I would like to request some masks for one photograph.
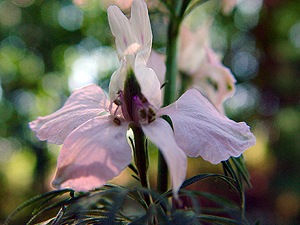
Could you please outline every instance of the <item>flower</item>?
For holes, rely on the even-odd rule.
[[[237,0],[222,0],[222,12],[225,14],[230,14],[235,7],[237,3]]]
[[[112,76],[110,95],[110,102],[99,86],[92,84],[74,91],[61,109],[45,117],[39,117],[34,121],[29,123],[30,128],[35,132],[38,139],[46,140],[55,144],[63,144],[57,163],[57,171],[52,184],[55,188],[71,188],[77,191],[88,191],[101,186],[119,174],[132,162],[132,152],[126,137],[128,127],[132,124],[140,127],[144,133],[161,151],[167,163],[171,176],[173,191],[176,198],[179,189],[186,176],[187,162],[187,156],[195,157],[200,156],[214,164],[227,159],[231,156],[238,156],[246,149],[255,144],[255,138],[245,123],[237,123],[220,114],[202,94],[196,89],[188,90],[174,103],[164,108],[160,108],[161,103],[160,94],[154,93],[153,89],[160,92],[159,83],[154,72],[146,66],[149,48],[148,47],[150,39],[146,34],[151,34],[151,30],[145,33],[143,29],[148,23],[147,19],[148,15],[145,3],[140,0],[135,0],[132,4],[132,12],[130,21],[120,15],[121,11],[113,6],[108,9],[110,25],[116,37],[117,48],[120,56],[120,67]],[[161,116],[166,114],[171,118],[174,130]],[[143,28],[139,29],[135,27],[135,20],[142,22]],[[147,86],[145,82],[148,74],[153,85]],[[119,33],[115,33],[123,26],[130,30]],[[116,77],[123,80],[123,86]]]
[[[205,48],[206,52],[205,59],[201,66],[196,73],[192,76],[192,80],[193,86],[201,90],[216,108],[220,113],[225,114],[223,104],[224,100],[228,98],[232,97],[235,91],[235,84],[236,80],[229,69],[222,64],[213,50],[209,48]]]
[[[232,97],[235,91],[235,85],[236,80],[229,69],[223,65],[213,50],[209,46],[208,35],[209,27],[212,21],[208,21],[195,32],[191,32],[188,28],[183,25],[180,34],[181,39],[180,43],[179,66],[181,72],[191,77],[193,86],[201,91],[212,103],[218,110],[220,112],[224,114],[224,110],[223,103],[226,98]]]
[[[109,88],[109,97],[112,101],[118,97],[119,91],[123,89],[125,80],[129,70],[132,69],[139,84],[143,95],[148,99],[151,99],[153,105],[160,106],[161,94],[158,78],[154,71],[146,66],[148,60],[151,52],[152,40],[152,32],[146,3],[140,0],[135,0],[132,4],[130,21],[125,16],[117,6],[110,6],[108,9],[108,17],[112,33],[115,37],[116,47],[120,62],[120,66],[112,76]]]
[[[209,28],[211,24],[211,20],[209,20],[196,31],[192,32],[187,26],[183,25],[180,27],[179,44],[179,53],[178,66],[180,70],[188,74],[195,74],[203,62],[206,54],[205,47],[209,45],[209,41],[208,37],[209,33]]]

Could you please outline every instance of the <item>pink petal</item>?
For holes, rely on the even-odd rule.
[[[176,141],[179,147],[186,152],[187,155],[191,157],[196,157],[201,156],[206,160],[214,164],[217,164],[224,160],[226,160],[231,156],[238,157],[248,148],[255,145],[256,138],[250,131],[249,127],[244,122],[238,123],[219,113],[211,103],[196,89],[192,89],[187,91],[174,103],[160,110],[159,115],[167,114],[172,120]]]
[[[224,110],[223,103],[226,98],[232,97],[235,91],[235,85],[234,85],[236,81],[233,75],[229,69],[223,65],[211,48],[206,48],[207,54],[206,60],[201,66],[197,73],[193,77],[193,83],[195,87],[200,87],[204,94],[212,103],[218,110],[220,112],[224,114]]]
[[[180,34],[179,45],[180,43],[179,55],[178,66],[180,70],[187,73],[191,75],[195,73],[199,68],[204,60],[206,55],[205,47],[209,45],[209,31],[211,20],[209,20],[195,32],[193,32],[188,28],[186,26],[182,25],[180,29]]]
[[[149,49],[146,56],[145,57],[145,61],[147,61],[149,57],[152,44],[152,34],[150,22],[148,12],[147,6],[145,2],[141,0],[134,0],[132,3],[131,12],[131,16],[130,21],[132,30],[135,36],[137,42],[141,47],[142,51],[144,49]]]
[[[124,52],[127,48],[129,46],[136,41],[132,32],[132,31],[129,20],[127,18],[117,6],[109,6],[107,10],[109,23],[112,34],[116,37],[116,46],[119,58],[119,59],[124,56]]]
[[[46,140],[49,142],[56,144],[62,144],[65,139],[72,131],[85,122],[94,117],[105,111],[108,111],[109,103],[107,98],[100,87],[94,84],[83,87],[83,88],[74,91],[70,96],[62,108],[51,114],[44,117],[38,117],[37,120],[33,121],[29,123],[29,127],[35,132],[38,139],[42,141]]]
[[[224,14],[230,14],[235,7],[237,2],[237,0],[222,0],[222,10]]]
[[[149,58],[147,63],[147,67],[153,69],[157,76],[161,86],[163,85],[165,81],[165,77],[166,67],[165,62],[162,55],[153,50],[152,50]]]
[[[130,163],[132,159],[131,153],[131,149],[127,142],[126,135],[128,123],[123,121],[118,125],[113,122],[113,116],[105,116],[97,117],[90,120],[72,132],[65,141],[58,159],[57,172],[54,180],[52,184],[54,188],[71,188],[77,191],[88,191],[103,185],[109,180],[119,175]]]
[[[142,93],[151,104],[158,108],[161,106],[161,98],[162,100],[161,94],[160,83],[154,71],[150,68],[146,67],[146,63],[140,55],[138,54],[136,57],[134,70],[135,76],[139,84]]]
[[[120,61],[120,65],[117,70],[113,73],[110,79],[109,88],[109,97],[110,101],[114,101],[117,97],[119,95],[119,91],[124,89],[124,84],[127,74],[127,64],[125,60],[121,59]]]
[[[176,143],[174,138],[174,134],[170,125],[163,119],[157,118],[153,123],[141,126],[146,136],[159,148],[163,155],[167,163],[170,172],[172,183],[174,197],[177,198],[179,189],[185,179],[186,175],[187,165],[187,158],[184,152],[180,149]]]

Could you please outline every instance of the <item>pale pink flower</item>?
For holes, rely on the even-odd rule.
[[[93,84],[74,91],[61,109],[45,117],[39,117],[34,121],[29,123],[30,128],[35,132],[38,139],[45,140],[55,144],[63,144],[58,160],[56,176],[52,184],[56,188],[71,188],[77,191],[88,191],[101,186],[114,177],[119,175],[132,161],[132,151],[127,141],[126,133],[131,123],[141,127],[146,136],[160,149],[168,165],[172,182],[173,192],[176,198],[179,189],[186,176],[187,162],[187,156],[194,157],[200,156],[214,164],[233,156],[237,157],[246,149],[255,144],[255,138],[246,123],[237,123],[220,114],[202,94],[196,89],[188,90],[175,103],[160,109],[161,101],[153,91],[158,89],[153,85],[147,86],[144,82],[148,81],[142,77],[150,74],[150,81],[159,86],[159,80],[151,81],[154,72],[145,66],[148,53],[144,53],[145,40],[149,40],[146,34],[151,34],[151,30],[145,33],[142,29],[136,33],[131,31],[116,33],[117,29],[124,25],[126,17],[119,16],[120,12],[116,7],[109,7],[109,13],[110,25],[116,37],[116,43],[122,42],[117,48],[120,54],[121,65],[114,75],[123,79],[123,87],[117,80],[111,81],[117,83],[109,85],[113,90],[109,101],[99,86]],[[145,3],[140,0],[135,0],[132,5],[132,12],[139,10],[138,14],[131,13],[131,21],[135,20],[138,15],[144,28],[148,23],[145,19],[148,15]],[[164,119],[159,117],[166,114],[171,118],[174,130]],[[125,69],[129,74],[127,78],[122,78],[123,74],[119,73]],[[125,47],[129,48],[140,45],[138,48],[130,49],[128,57]],[[127,83],[130,78],[136,79],[137,83],[132,82]],[[112,15],[119,18],[119,20],[112,20]],[[130,23],[125,28],[132,29]],[[125,85],[133,85],[138,85],[131,88]],[[139,34],[141,37],[131,37]],[[140,62],[138,58],[145,60]]]
[[[119,7],[121,10],[125,11],[130,10],[131,5],[133,1],[134,0],[100,0],[100,5],[101,3],[102,7],[106,9],[107,7],[111,5],[115,5]]]
[[[235,83],[236,81],[230,70],[222,64],[220,60],[211,48],[210,49],[208,40],[209,34],[209,27],[212,21],[208,21],[195,32],[190,31],[190,29],[184,26],[181,26],[179,56],[178,63],[180,71],[187,75],[191,76],[193,85],[203,93],[221,113],[224,113],[223,101],[227,98],[232,97],[235,91]]]
[[[192,77],[193,82],[193,86],[201,90],[203,94],[207,97],[220,113],[224,114],[224,108],[223,103],[225,99],[232,97],[235,91],[235,84],[236,80],[229,69],[222,64],[220,60],[212,49],[206,47],[206,56],[204,61],[199,69]]]
[[[225,14],[230,14],[235,7],[237,3],[237,0],[222,0],[222,12]]]
[[[206,54],[205,48],[209,45],[209,30],[211,23],[210,19],[202,26],[193,33],[187,26],[183,25],[180,27],[179,44],[179,49],[178,68],[182,71],[188,74],[195,74],[198,70],[203,62]]]

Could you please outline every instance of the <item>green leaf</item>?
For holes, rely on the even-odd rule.
[[[183,182],[182,186],[180,187],[182,188],[186,187],[194,183],[202,180],[208,178],[218,178],[224,181],[230,185],[233,189],[237,191],[235,187],[233,185],[231,181],[233,181],[235,180],[230,177],[226,176],[217,174],[201,174],[192,177]]]
[[[113,201],[114,200],[112,207],[107,216],[106,221],[102,224],[105,225],[110,225],[115,224],[115,218],[117,213],[120,209],[124,203],[127,196],[128,190],[124,189],[123,189],[114,197]]]
[[[154,224],[154,221],[155,219],[158,224],[165,224],[165,225],[169,224],[168,222],[168,218],[167,216],[160,206],[155,204],[151,204],[149,207],[149,208],[144,215],[131,222],[129,225],[133,225],[150,224]]]
[[[68,189],[64,189],[62,190],[56,190],[49,192],[46,193],[41,195],[36,196],[30,199],[25,202],[11,213],[7,218],[4,223],[6,225],[8,225],[13,217],[19,212],[25,208],[31,205],[32,204],[44,199],[49,199],[49,200],[55,197],[65,194],[65,193],[73,191],[74,190]]]
[[[199,220],[198,222],[196,214],[193,211],[181,210],[176,210],[172,215],[173,218],[171,222],[172,225],[181,225],[185,224],[194,225],[200,225]]]
[[[196,217],[201,221],[203,221],[215,223],[229,225],[243,225],[243,223],[235,220],[222,217],[209,215],[200,215]]]
[[[231,159],[235,166],[238,173],[239,174],[241,175],[243,179],[250,188],[252,187],[250,180],[250,176],[246,167],[245,164],[242,154],[241,156],[237,158],[231,157]]]

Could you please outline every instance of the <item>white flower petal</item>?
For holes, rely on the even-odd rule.
[[[115,100],[120,90],[124,90],[124,84],[127,74],[127,64],[125,60],[121,59],[120,64],[120,65],[116,71],[112,74],[109,85],[109,98],[111,102]]]
[[[129,21],[127,18],[117,6],[109,6],[107,10],[109,23],[111,30],[112,34],[116,37],[116,46],[119,58],[119,59],[123,57],[124,53],[128,46],[129,46],[133,43],[135,43],[135,38],[133,33],[132,32],[131,26]]]
[[[170,116],[173,124],[176,142],[181,149],[185,151],[188,156],[193,157],[201,156],[206,160],[214,164],[217,164],[224,160],[226,160],[231,156],[238,157],[248,148],[255,145],[256,138],[250,131],[249,127],[244,122],[238,123],[219,113],[211,103],[196,89],[193,89],[186,92],[174,103],[160,110],[158,115],[164,114]]]
[[[135,66],[134,70],[135,76],[140,86],[142,94],[145,96],[148,101],[158,109],[161,105],[161,94],[160,83],[157,76],[154,71],[150,68],[147,67],[145,62],[141,56],[140,58],[138,54],[135,61]]]
[[[179,189],[184,181],[186,176],[187,164],[187,158],[185,154],[178,146],[175,141],[173,132],[171,127],[164,119],[158,118],[153,122],[142,126],[143,131],[148,138],[159,148],[163,155],[167,163],[170,172],[174,197],[177,198]]]
[[[162,55],[153,50],[152,50],[149,58],[147,63],[147,67],[153,69],[157,76],[161,87],[165,82],[165,77],[166,67],[165,62]]]
[[[148,12],[147,6],[145,2],[141,0],[136,0],[132,2],[131,13],[130,23],[131,23],[132,30],[135,36],[137,42],[141,47],[142,50],[147,49],[144,56],[145,57],[145,61],[147,61],[149,57],[152,44],[152,34],[150,22]]]
[[[72,131],[85,122],[92,118],[109,109],[109,102],[107,98],[100,87],[94,84],[92,84],[76,90],[72,93],[62,108],[51,114],[44,117],[38,117],[37,120],[33,121],[29,123],[29,127],[35,132],[38,139],[43,141],[46,140],[51,143],[58,144],[62,144],[65,139]]]
[[[65,141],[58,158],[57,172],[54,180],[52,184],[55,188],[71,188],[77,191],[88,191],[103,185],[109,180],[119,175],[130,163],[132,159],[131,149],[127,142],[126,135],[128,123],[122,121],[120,125],[114,123],[111,116],[103,116],[101,117],[97,117],[90,120],[72,132]]]

